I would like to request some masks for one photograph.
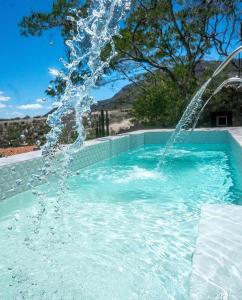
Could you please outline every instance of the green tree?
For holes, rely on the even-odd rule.
[[[131,11],[121,32],[121,38],[116,38],[116,44],[118,55],[112,63],[112,67],[132,80],[143,71],[152,73],[155,69],[162,71],[181,89],[184,99],[190,96],[191,87],[198,78],[197,68],[199,64],[206,56],[212,50],[223,56],[227,55],[231,45],[235,46],[235,41],[239,34],[240,12],[240,1],[232,0],[133,0]],[[74,23],[66,17],[72,14],[70,8],[78,8],[79,16],[85,16],[91,0],[54,0],[51,11],[47,13],[39,12],[34,12],[29,16],[24,17],[20,24],[21,35],[27,36],[31,35],[38,36],[47,30],[54,28],[59,28],[64,41],[71,37],[70,32],[75,29]],[[56,80],[56,90],[48,90],[49,94],[61,93],[63,89],[63,83]],[[75,81],[81,80],[84,66],[80,66],[79,74],[75,74]],[[183,66],[182,74],[176,71],[177,66]]]
[[[185,0],[176,1],[168,0],[160,0],[154,1],[150,1],[137,1],[134,8],[127,19],[126,26],[122,31],[122,38],[117,39],[116,43],[119,54],[114,64],[117,69],[126,74],[132,74],[135,62],[137,67],[149,71],[160,70],[166,74],[183,92],[184,97],[190,97],[191,85],[198,80],[200,75],[197,71],[199,65],[211,51],[215,51],[218,55],[227,56],[232,46],[235,47],[235,41],[239,41],[240,18],[239,1],[223,0],[210,1],[200,0],[193,1]],[[177,70],[177,66],[182,66],[182,75]]]
[[[146,80],[142,81],[143,87],[143,92],[139,94],[138,98],[135,102],[133,106],[133,111],[132,113],[135,120],[144,125],[150,127],[171,127],[175,125],[180,117],[181,113],[184,108],[184,104],[183,97],[181,90],[177,88],[176,84],[170,78],[166,78],[163,73],[157,72],[154,81],[154,76],[146,76]]]
[[[80,16],[85,16],[90,2],[89,0],[84,2],[80,0],[53,0],[52,7],[50,12],[33,12],[28,16],[24,16],[19,25],[21,34],[26,37],[29,36],[40,36],[46,31],[51,29],[56,28],[60,29],[60,33],[63,38],[63,42],[64,41],[71,37],[70,31],[74,29],[72,20],[67,18],[67,16],[71,16],[75,18],[77,14],[74,14],[70,11],[74,8],[79,8],[78,12]]]

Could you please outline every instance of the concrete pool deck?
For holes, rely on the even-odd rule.
[[[193,258],[191,281],[191,300],[215,300],[239,300],[242,296],[242,206],[230,205],[203,205],[201,209],[201,214],[195,252]]]

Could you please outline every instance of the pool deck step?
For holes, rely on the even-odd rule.
[[[194,253],[192,266],[190,298],[192,300],[242,300],[242,206],[230,205],[203,205],[201,211],[201,215],[195,253]]]

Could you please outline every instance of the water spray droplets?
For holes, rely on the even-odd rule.
[[[20,135],[20,140],[23,142],[25,142],[26,138],[27,137],[23,134]]]
[[[61,76],[61,72],[58,70],[54,68],[49,68],[48,70],[50,75],[52,75],[54,77],[60,77]]]
[[[66,19],[68,21],[75,22],[75,18],[72,16],[67,16]]]
[[[40,147],[41,143],[40,139],[39,141],[38,139],[35,144],[36,144],[37,147]]]
[[[66,63],[63,59],[62,62],[66,70],[62,72],[52,68],[49,69],[50,74],[61,79],[66,83],[64,93],[59,97],[59,101],[55,103],[57,108],[48,118],[48,123],[51,129],[47,137],[47,141],[44,147],[44,154],[48,154],[59,142],[63,127],[62,118],[68,115],[70,110],[74,110],[75,114],[76,127],[78,132],[77,140],[68,149],[72,148],[83,143],[85,136],[84,129],[82,124],[83,114],[90,111],[90,108],[93,103],[93,99],[89,95],[90,91],[95,85],[97,81],[104,72],[104,69],[108,67],[109,63],[116,54],[113,43],[112,37],[118,34],[118,29],[119,23],[122,19],[130,5],[130,1],[106,0],[98,1],[94,0],[88,11],[88,17],[80,19],[78,9],[69,9],[70,16],[66,17],[68,21],[75,23],[76,30],[71,33],[72,38],[65,42],[69,49],[70,55],[70,61]],[[87,69],[82,75],[83,81],[79,83],[75,81],[73,83],[73,77],[83,63],[86,65]],[[112,44],[112,50],[110,56],[103,62],[101,58],[101,52],[108,44]],[[54,89],[49,86],[48,90]]]

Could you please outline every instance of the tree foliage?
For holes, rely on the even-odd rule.
[[[86,0],[84,4],[82,0],[53,0],[52,8],[50,12],[33,12],[28,16],[23,17],[19,25],[21,34],[26,37],[29,36],[40,36],[46,31],[51,29],[56,28],[60,29],[60,32],[64,40],[70,37],[70,31],[73,30],[73,23],[67,16],[75,17],[76,15],[71,13],[71,9],[75,8],[79,8],[79,15],[85,17],[87,9],[91,1],[87,1]]]
[[[121,37],[116,37],[115,42],[118,54],[112,62],[112,68],[122,74],[134,82],[138,79],[149,76],[150,85],[145,84],[141,87],[144,91],[143,98],[135,104],[136,117],[143,118],[141,111],[146,111],[144,118],[160,121],[159,116],[173,110],[177,102],[185,102],[191,95],[201,79],[201,75],[197,70],[201,62],[212,52],[221,56],[225,56],[236,47],[239,37],[241,14],[241,5],[239,0],[133,0],[130,12],[121,30]],[[25,36],[33,35],[38,36],[42,34],[47,30],[54,28],[59,28],[64,41],[71,37],[70,32],[75,29],[74,24],[66,17],[71,14],[70,9],[78,7],[80,16],[85,16],[91,0],[53,0],[52,10],[48,13],[34,12],[29,16],[24,17],[20,24],[21,34]],[[50,95],[61,93],[65,84],[57,79],[54,83],[55,88],[47,90]],[[81,65],[79,72],[73,80],[81,80],[84,69]],[[108,47],[103,52],[103,57],[109,53]],[[165,118],[162,122],[170,123]],[[178,105],[178,109],[186,104]],[[154,85],[154,81],[160,83]]]
[[[189,94],[191,79],[198,80],[197,76],[196,69],[200,62],[212,51],[216,52],[220,55],[226,56],[231,49],[231,47],[235,47],[235,41],[239,41],[239,30],[240,24],[239,1],[221,0],[210,1],[206,0],[197,0],[193,1],[185,0],[176,1],[168,0],[150,0],[146,1],[137,1],[133,10],[127,20],[126,26],[122,31],[121,38],[117,39],[117,46],[119,55],[116,59],[116,68],[122,71],[126,69],[126,75],[134,70],[128,70],[130,62],[134,62],[141,68],[145,70],[161,70],[182,89],[184,90],[184,95]],[[182,66],[186,70],[181,77],[176,71],[176,66]]]
[[[135,120],[144,125],[149,126],[157,126],[168,127],[172,126],[176,123],[179,116],[183,107],[183,99],[181,92],[177,88],[172,80],[168,79],[162,78],[162,76],[156,76],[156,80],[154,81],[150,78],[144,82],[145,87],[145,91],[141,94],[136,101],[133,106],[133,116]]]

